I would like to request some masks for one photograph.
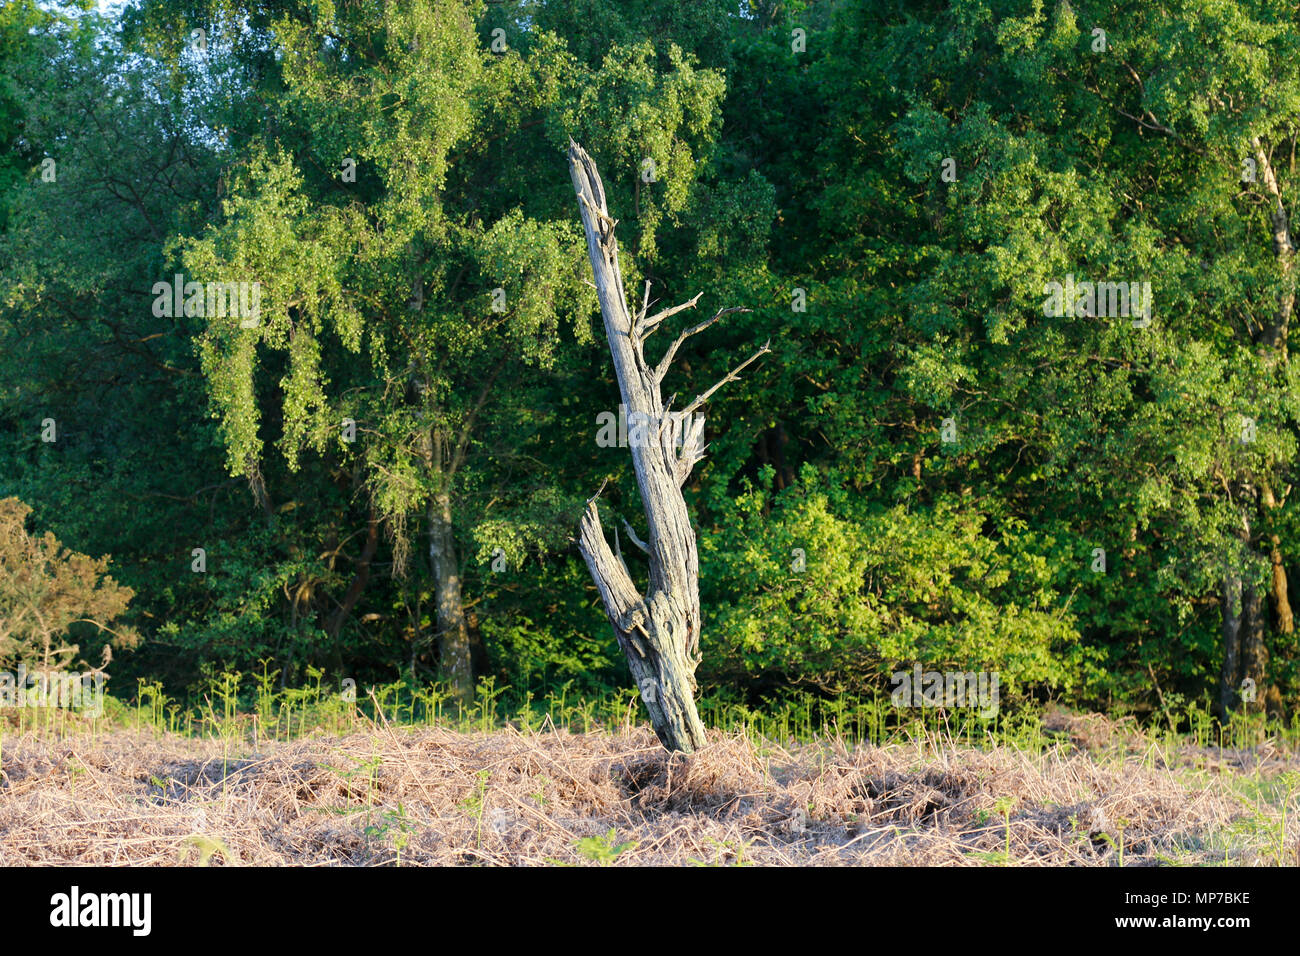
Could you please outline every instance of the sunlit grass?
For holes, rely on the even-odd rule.
[[[487,732],[509,726],[528,733],[551,728],[583,732],[626,729],[646,722],[643,706],[635,689],[592,696],[574,693],[571,681],[542,692],[499,686],[491,676],[480,681],[471,704],[459,706],[447,687],[435,683],[414,687],[405,680],[362,687],[326,685],[321,669],[308,668],[309,683],[300,688],[280,688],[278,671],[265,662],[257,673],[225,672],[209,674],[203,687],[186,701],[168,696],[160,682],[140,680],[132,698],[106,697],[103,716],[88,719],[59,708],[15,708],[0,730],[37,731],[57,736],[74,731],[94,734],[125,727],[145,732],[222,740],[226,754],[267,741],[288,741],[320,733],[336,735],[362,730],[381,719],[395,727],[439,727],[464,733]],[[975,709],[895,708],[887,695],[829,699],[806,693],[753,706],[705,693],[698,702],[701,716],[708,728],[745,735],[758,746],[837,741],[848,745],[905,743],[926,748],[931,741],[966,747],[1012,746],[1029,754],[1041,754],[1060,744],[1060,736],[1045,732],[1041,709],[1031,705],[1004,707],[993,717],[983,717]],[[1289,749],[1300,743],[1300,717],[1287,725],[1266,722],[1263,715],[1236,714],[1223,726],[1214,720],[1207,706],[1192,703],[1180,714],[1162,713],[1154,724],[1141,729],[1144,765],[1170,765],[1169,753],[1182,746],[1250,749],[1268,738]]]

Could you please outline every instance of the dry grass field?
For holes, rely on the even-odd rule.
[[[0,740],[0,865],[102,864],[154,866],[197,865],[1051,865],[1106,866],[1295,864],[1300,861],[1297,756],[1269,743],[1241,751],[1162,746],[1096,718],[1067,718],[1054,728],[1056,742],[1037,753],[1003,746],[975,750],[933,737],[873,748],[823,741],[786,747],[736,734],[712,733],[710,747],[690,757],[668,757],[647,729],[581,733],[506,729],[476,733],[370,725],[368,732],[249,744],[144,731],[56,736],[8,732]]]

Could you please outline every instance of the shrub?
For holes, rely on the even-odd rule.
[[[128,630],[114,631],[109,625],[125,611],[134,593],[107,576],[108,556],[97,559],[68,550],[48,531],[42,537],[28,531],[25,523],[32,509],[16,498],[0,499],[0,665],[35,664],[46,670],[64,668],[79,652],[79,645],[65,642],[81,624],[110,634],[110,643],[128,647],[138,642],[138,636]]]

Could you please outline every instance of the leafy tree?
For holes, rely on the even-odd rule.
[[[110,635],[106,646],[132,646],[139,636],[129,630],[116,631],[110,626],[125,610],[134,592],[117,584],[107,573],[108,557],[97,559],[65,549],[51,532],[37,537],[25,527],[31,509],[15,498],[0,499],[0,660],[6,667],[15,664],[38,664],[44,670],[64,668],[81,649],[79,644],[64,644],[62,639],[84,623]]]
[[[232,471],[255,475],[264,441],[258,378],[285,363],[278,385],[283,424],[276,440],[292,470],[305,452],[359,456],[367,495],[393,537],[398,568],[405,564],[409,514],[423,511],[433,572],[441,674],[463,701],[473,689],[456,524],[473,515],[505,463],[480,453],[482,436],[528,418],[528,391],[511,385],[532,368],[549,369],[563,346],[558,321],[569,315],[576,347],[590,342],[590,296],[578,277],[582,237],[571,220],[553,221],[524,213],[525,193],[502,192],[514,180],[508,171],[487,181],[485,163],[496,171],[494,139],[519,129],[479,106],[531,101],[557,137],[570,128],[601,125],[609,150],[635,170],[647,146],[660,149],[663,174],[684,182],[690,158],[675,130],[703,135],[709,123],[707,104],[720,93],[675,53],[662,91],[645,48],[614,50],[596,78],[560,78],[563,50],[543,35],[528,64],[514,50],[499,57],[479,44],[467,6],[448,2],[428,8],[342,11],[309,25],[284,19],[276,23],[284,58],[279,139],[251,143],[234,168],[220,224],[185,244],[186,269],[202,280],[257,282],[261,288],[260,321],[252,330],[228,317],[209,316],[202,342],[203,362]],[[484,518],[474,535],[481,540],[497,529],[502,552],[528,543],[557,545],[555,511],[568,503],[543,486],[521,496],[513,519]],[[647,212],[640,239],[651,247],[657,218]],[[636,118],[630,125],[606,124],[612,110]],[[588,102],[584,91],[596,89],[621,100]],[[344,421],[357,423],[356,448],[343,433]],[[683,202],[671,192],[661,205],[670,212]],[[530,156],[545,155],[544,140],[532,143]]]
[[[687,339],[674,358],[674,390],[696,395],[770,337],[774,354],[710,401],[705,457],[682,488],[698,527],[706,683],[755,699],[800,686],[867,693],[900,664],[996,669],[1027,693],[1144,712],[1184,699],[1284,714],[1300,683],[1289,578],[1297,559],[1297,386],[1291,364],[1300,34],[1287,3],[958,0],[940,4],[595,0],[319,4],[305,0],[139,0],[113,21],[77,4],[11,0],[0,11],[0,494],[31,503],[31,519],[79,552],[114,555],[115,576],[137,595],[121,616],[147,638],[116,666],[185,686],[209,667],[277,667],[288,682],[313,665],[358,677],[425,679],[436,662],[465,698],[475,670],[523,688],[569,682],[587,692],[626,682],[570,534],[584,499],[608,476],[602,504],[639,525],[623,452],[592,441],[617,389],[592,333],[593,306],[562,153],[571,135],[592,151],[620,217],[621,261],[630,295],[744,304],[753,310]],[[232,315],[155,314],[156,283],[260,282],[259,323],[244,329]],[[1046,285],[1075,280],[1151,282],[1152,317],[1045,313]],[[431,574],[407,573],[416,539],[429,548]]]

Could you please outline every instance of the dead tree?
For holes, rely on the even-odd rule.
[[[629,538],[648,554],[649,582],[645,596],[637,589],[619,551],[609,548],[596,505],[600,490],[588,501],[579,525],[579,545],[660,741],[670,751],[692,752],[706,743],[694,699],[701,627],[696,540],[681,489],[695,464],[704,456],[703,420],[691,416],[722,386],[769,349],[769,343],[677,413],[662,401],[660,386],[682,342],[729,314],[749,310],[730,307],[680,333],[655,367],[646,362],[644,342],[663,320],[695,305],[701,296],[648,317],[649,282],[640,311],[632,315],[626,301],[614,233],[616,221],[609,216],[602,182],[593,160],[571,139],[568,160],[586,236],[595,285],[620,392],[629,420],[639,424],[629,445],[649,532],[643,543],[625,522]]]

